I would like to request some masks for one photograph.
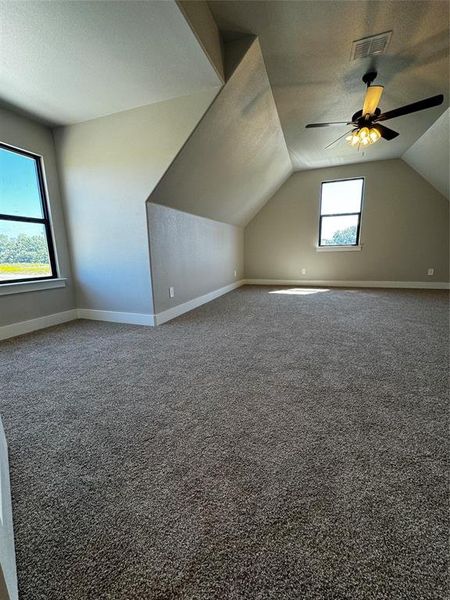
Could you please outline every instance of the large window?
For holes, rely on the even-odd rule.
[[[0,283],[27,281],[35,279],[47,279],[56,277],[56,270],[51,231],[47,207],[41,162],[38,156],[0,144]]]
[[[364,183],[364,178],[356,178],[336,181],[323,182],[321,189],[319,238],[319,247],[334,246],[358,246],[359,241],[361,214]]]

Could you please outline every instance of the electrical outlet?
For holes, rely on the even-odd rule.
[[[237,272],[238,271],[234,270],[234,275],[235,279],[237,276]]]
[[[307,272],[306,268],[302,268],[301,270],[301,274],[304,275],[308,274],[307,273]]]
[[[169,287],[169,296],[170,298],[174,298],[175,296],[175,292],[174,287]]]
[[[428,268],[427,275],[429,276],[433,276],[434,274],[434,268]]]

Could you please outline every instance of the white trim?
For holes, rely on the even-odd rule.
[[[154,314],[125,313],[127,312],[108,311],[85,309],[73,309],[70,310],[4,326],[0,326],[0,340],[2,340],[21,335],[76,319],[84,319],[106,321],[111,322],[151,326],[155,325]]]
[[[157,314],[148,314],[110,311],[87,309],[80,308],[41,317],[34,319],[0,327],[0,340],[13,337],[76,319],[85,319],[148,326],[155,326],[166,322],[180,315],[219,297],[245,284],[245,280],[240,280],[224,287],[201,296]]]
[[[184,303],[173,307],[159,313],[155,314],[155,324],[160,325],[170,320],[194,309],[219,297],[245,284],[245,280],[241,280],[228,285],[203,295],[188,301]]]
[[[0,418],[0,508],[1,512],[0,517],[0,538],[2,545],[2,554],[0,568],[0,597],[10,600],[18,600],[18,591],[15,549],[13,525],[13,519],[8,454],[8,447],[1,417]]]
[[[65,311],[44,316],[33,319],[12,324],[0,327],[0,340],[22,335],[37,330],[49,327],[69,321],[73,320],[77,318],[77,312],[75,308],[71,310]]]
[[[348,288],[352,287],[365,288],[390,288],[413,289],[450,289],[450,283],[446,282],[417,282],[395,281],[352,281],[332,280],[299,280],[277,279],[247,279],[244,284],[251,285],[286,285],[307,286],[330,287],[344,287]]]
[[[156,314],[146,314],[84,309],[78,309],[77,314],[79,319],[88,319],[130,324],[150,326],[160,325],[174,318],[192,310],[225,294],[245,284],[245,280],[241,280],[228,285],[183,303]]]
[[[315,248],[317,252],[330,252],[357,251],[361,251],[363,246],[359,245],[357,246],[316,246],[316,248]]]
[[[126,312],[111,311],[87,309],[77,309],[77,317],[80,319],[96,320],[119,323],[140,325],[149,326],[155,326],[155,315],[151,314],[134,313]]]
[[[194,309],[244,285],[259,285],[276,286],[280,285],[297,286],[373,288],[429,289],[450,289],[450,283],[444,282],[415,282],[393,281],[353,281],[331,280],[299,280],[277,279],[245,279],[228,285],[156,314],[149,314],[83,309],[74,309],[0,327],[0,340],[6,339],[73,320],[77,318],[138,325],[151,326],[159,325]]]
[[[34,280],[23,282],[2,283],[0,286],[0,296],[5,295],[28,292],[32,292],[56,288],[61,288],[66,286],[66,278],[53,278],[55,279],[41,280]]]

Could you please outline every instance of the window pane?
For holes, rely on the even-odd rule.
[[[41,199],[35,159],[26,156],[18,153],[0,148],[0,214],[14,215],[26,217],[43,218]]]
[[[41,224],[0,220],[0,281],[19,279],[29,279],[47,277],[52,275],[46,236],[45,226]]]
[[[357,241],[357,237],[358,215],[354,215],[350,216],[322,217],[322,220],[320,245],[356,245]]]
[[[362,189],[363,185],[363,179],[357,179],[353,180],[348,180],[322,183],[322,191],[321,214],[334,214],[360,212],[361,208]]]

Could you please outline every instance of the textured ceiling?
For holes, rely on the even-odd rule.
[[[450,157],[450,109],[447,109],[431,127],[407,151],[402,158],[439,191],[450,200],[450,183],[449,179]]]
[[[195,130],[148,199],[153,202],[220,221],[242,226],[247,224],[290,174],[292,169],[258,41],[252,38],[225,44],[226,83]]]
[[[304,169],[399,157],[425,132],[448,106],[449,72],[449,5],[448,1],[348,0],[278,1],[217,0],[208,3],[222,32],[235,32],[229,38],[241,33],[258,35],[271,85],[294,168]],[[343,141],[325,151],[325,146],[348,130],[337,128],[305,130],[305,125],[312,122],[345,120],[362,107],[365,86],[360,80],[371,64],[369,58],[350,62],[351,41],[393,29],[391,42],[386,54],[378,58],[375,65],[379,73],[378,83],[386,86],[380,107],[384,111],[439,93],[446,95],[443,106],[385,122],[402,135],[390,142],[383,140],[367,149],[364,154],[350,147]]]
[[[13,2],[0,0],[0,101],[23,110],[52,124],[65,124],[83,121],[219,86],[223,83],[174,0],[159,2],[119,1]]]

